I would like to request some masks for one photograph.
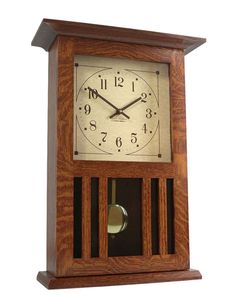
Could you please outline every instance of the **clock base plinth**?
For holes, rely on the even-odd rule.
[[[149,283],[175,281],[202,279],[201,273],[197,270],[189,269],[187,270],[174,271],[154,272],[147,273],[129,274],[121,274],[89,276],[71,277],[56,277],[48,272],[39,272],[37,278],[38,281],[48,289],[76,288],[101,286],[120,285],[130,284]]]

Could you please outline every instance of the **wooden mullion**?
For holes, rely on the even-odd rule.
[[[89,259],[91,256],[91,193],[90,178],[86,176],[87,177],[83,177],[82,184],[82,191],[83,189],[82,198],[82,258],[85,259]]]
[[[152,246],[151,227],[151,209],[150,211],[151,205],[151,179],[149,178],[145,178],[144,180],[143,178],[142,195],[142,229],[143,249],[143,255],[146,256],[151,256],[152,254]]]
[[[167,202],[166,183],[166,179],[164,178],[160,178],[159,181],[159,240],[160,246],[159,244],[160,254],[162,256],[168,254],[168,249],[167,226]]]
[[[102,176],[99,180],[99,257],[102,258],[107,258],[108,256],[108,242],[107,223],[107,211],[108,207],[107,203],[107,178],[103,177]]]

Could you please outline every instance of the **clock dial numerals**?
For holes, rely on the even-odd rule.
[[[147,97],[148,97],[146,93],[142,92],[144,93],[141,93],[141,99],[142,97],[141,102],[146,103],[147,101]]]
[[[105,89],[106,91],[107,87],[107,79],[101,79],[101,89]]]
[[[147,125],[148,124],[144,123],[142,129],[145,135],[147,132]]]
[[[90,123],[90,127],[89,127],[91,131],[95,131],[97,128],[96,124],[97,124],[95,120],[91,120]]]
[[[97,99],[98,95],[98,93],[97,89],[89,89],[89,93],[88,91],[89,95],[89,99]]]
[[[164,126],[168,131],[168,122],[169,114],[162,115],[159,102],[159,85],[161,82],[161,74],[158,75],[158,85],[156,70],[152,63],[153,71],[139,71],[137,66],[132,67],[134,70],[126,68],[125,62],[115,59],[93,57],[92,60],[104,61],[104,65],[102,62],[93,64],[86,62],[82,72],[81,67],[75,67],[75,71],[79,71],[75,77],[75,93],[74,106],[76,122],[76,128],[74,128],[75,140],[78,141],[74,146],[79,148],[84,146],[83,154],[89,154],[104,155],[103,160],[106,160],[105,155],[114,155],[116,161],[129,158],[133,161],[138,158],[138,152],[141,158],[144,154],[145,160],[149,161],[148,157],[156,157],[159,162],[158,154],[162,147],[162,138],[164,132],[160,132],[160,126]],[[162,105],[166,108],[168,101],[168,96],[165,101],[161,100]],[[100,156],[93,157],[99,160]],[[164,139],[168,143],[169,138]],[[167,84],[166,89],[170,89]],[[160,124],[164,119],[164,124]],[[76,136],[79,131],[80,135]],[[85,158],[89,160],[89,156]]]
[[[152,117],[152,110],[149,108],[147,108],[146,111],[146,117],[147,119],[151,119]]]
[[[138,139],[137,138],[137,133],[131,133],[131,143],[135,144],[136,143]]]
[[[106,142],[107,132],[101,132],[102,136],[102,142]]]
[[[88,104],[87,103],[84,107],[84,109],[85,115],[89,115],[91,112],[91,106]]]
[[[132,92],[135,92],[135,83],[136,82],[132,81]]]
[[[119,149],[121,147],[123,143],[122,142],[122,138],[121,137],[117,137],[115,143],[116,141],[116,145]]]
[[[115,80],[115,87],[124,87],[123,83],[124,85],[124,78],[120,76],[117,77],[116,75]]]

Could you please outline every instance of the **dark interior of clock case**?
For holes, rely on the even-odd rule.
[[[117,190],[116,195],[116,204],[123,207],[127,212],[128,215],[127,226],[123,231],[116,234],[108,234],[108,256],[133,256],[142,255],[142,240],[141,207],[142,185],[142,178],[117,178],[116,181]],[[112,179],[110,178],[108,181],[108,205],[112,203],[111,194],[112,196],[111,188],[112,190],[111,183]]]
[[[143,182],[143,178],[116,178],[116,195],[115,204],[125,209],[127,213],[127,226],[119,233],[107,233],[108,245],[108,257],[121,256],[137,256],[142,255],[143,251],[142,222],[142,202]],[[150,210],[151,214],[151,231],[152,255],[160,255],[160,217],[160,182],[158,178],[152,178],[150,182],[151,206]],[[99,177],[92,177],[90,181],[91,207],[90,223],[91,229],[91,258],[99,257]],[[82,258],[82,205],[83,184],[82,177],[74,177],[74,258]],[[167,254],[175,254],[174,216],[174,180],[168,177],[165,181],[166,214],[167,248]],[[107,208],[114,202],[112,199],[112,178],[107,178]]]

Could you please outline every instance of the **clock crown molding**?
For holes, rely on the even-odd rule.
[[[65,36],[78,37],[111,41],[127,43],[140,44],[152,46],[158,46],[167,48],[183,50],[185,55],[206,42],[205,38],[194,37],[178,35],[149,31],[132,29],[92,24],[76,22],[48,19],[43,19],[32,41],[31,45],[41,47],[47,51],[49,51],[57,36]]]

